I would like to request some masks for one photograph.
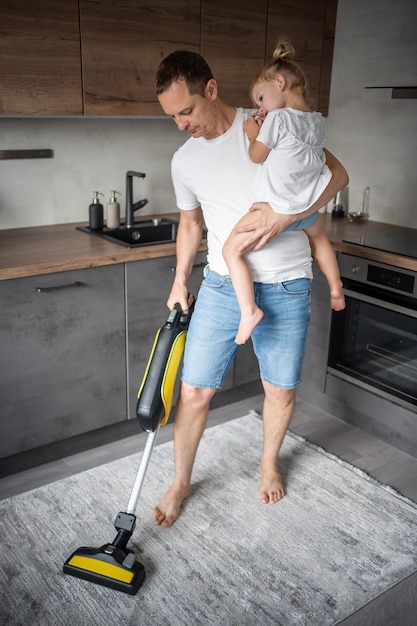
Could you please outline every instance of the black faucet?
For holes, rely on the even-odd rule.
[[[141,208],[147,204],[148,200],[145,198],[134,203],[133,202],[133,176],[144,178],[147,174],[133,171],[127,171],[126,176],[126,227],[130,228],[134,227],[134,215],[135,211]]]

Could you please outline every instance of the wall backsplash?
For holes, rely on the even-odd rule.
[[[186,138],[169,118],[148,119],[116,118],[0,118],[0,132],[2,148],[50,148],[55,152],[52,159],[24,159],[0,161],[0,229],[86,221],[93,191],[97,190],[105,194],[101,199],[105,205],[112,189],[119,190],[122,217],[125,213],[125,173],[130,170],[146,172],[146,179],[134,181],[134,201],[147,196],[149,203],[142,211],[143,215],[177,211],[170,176],[170,163],[173,152]]]
[[[391,89],[364,89],[370,86],[417,86],[416,42],[417,6],[414,0],[366,0],[339,0],[328,125],[328,147],[344,164],[350,176],[349,195],[349,210],[361,211],[363,191],[366,186],[370,187],[370,219],[417,228],[417,213],[415,202],[417,149],[417,129],[416,100],[391,100]],[[142,215],[177,211],[170,176],[171,155],[187,138],[188,134],[180,132],[169,118],[0,118],[0,150],[47,148],[54,150],[53,159],[10,160],[0,161],[0,229],[86,221],[93,190],[104,192],[103,205],[107,202],[112,188],[122,192],[120,199],[123,216],[125,200],[125,174],[128,169],[146,172],[145,180],[135,182],[134,199],[148,197],[149,203],[142,211]]]

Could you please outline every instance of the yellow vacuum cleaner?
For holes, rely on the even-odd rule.
[[[184,349],[187,329],[194,307],[194,297],[191,302],[188,314],[183,314],[179,305],[171,311],[164,326],[157,331],[147,366],[139,391],[136,412],[141,427],[149,433],[147,439],[126,511],[118,513],[114,524],[118,534],[113,541],[98,548],[80,547],[68,558],[63,567],[64,573],[98,584],[133,595],[138,591],[145,578],[145,567],[137,561],[134,552],[127,548],[127,544],[133,533],[136,521],[135,511],[149,461],[160,426],[166,424],[171,411],[175,384]]]

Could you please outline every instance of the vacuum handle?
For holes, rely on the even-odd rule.
[[[155,431],[159,425],[164,425],[168,419],[173,400],[174,387],[185,344],[185,339],[190,319],[194,309],[195,300],[192,295],[188,313],[183,313],[179,304],[171,311],[164,326],[158,330],[138,395],[136,414],[142,429],[151,432]]]
[[[176,303],[174,307],[171,311],[168,317],[164,328],[171,329],[177,326],[179,330],[183,330],[187,329],[194,309],[195,303],[195,299],[193,295],[189,293],[189,298],[192,298],[191,302],[190,302],[188,311],[187,313],[183,313],[180,303]]]

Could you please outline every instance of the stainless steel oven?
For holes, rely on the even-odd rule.
[[[338,254],[338,260],[343,282],[347,306],[344,311],[332,314],[327,371],[332,377],[369,391],[412,412],[417,414],[417,273],[346,254]]]

